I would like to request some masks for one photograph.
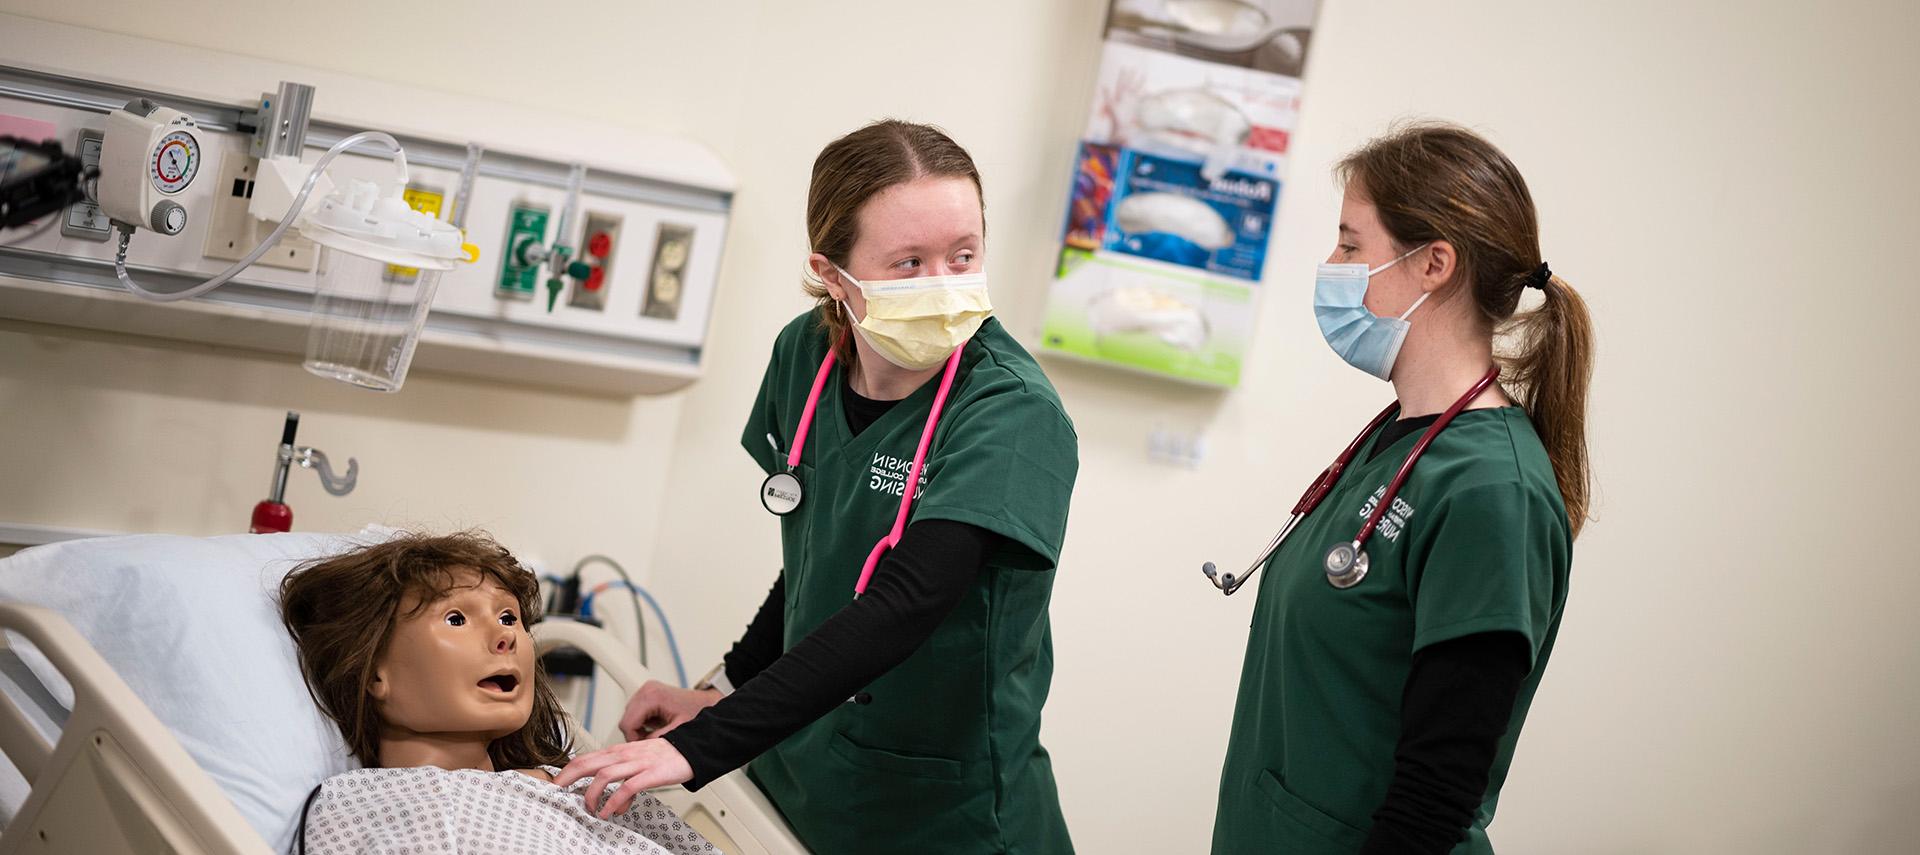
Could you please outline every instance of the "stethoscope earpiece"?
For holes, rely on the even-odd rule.
[[[1204,563],[1201,569],[1204,575],[1219,589],[1226,595],[1232,595],[1240,586],[1246,576],[1238,577],[1230,572],[1223,575],[1219,573],[1215,564],[1209,561]]]

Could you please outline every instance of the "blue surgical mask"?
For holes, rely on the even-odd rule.
[[[1410,327],[1407,319],[1431,294],[1425,293],[1397,318],[1386,318],[1375,315],[1364,305],[1369,279],[1429,245],[1422,245],[1377,268],[1370,269],[1364,264],[1323,263],[1318,266],[1314,299],[1315,317],[1323,336],[1335,352],[1351,365],[1383,380],[1390,379],[1392,368]]]

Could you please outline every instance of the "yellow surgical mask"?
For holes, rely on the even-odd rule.
[[[858,334],[887,361],[906,370],[923,370],[939,365],[957,348],[965,344],[992,313],[985,273],[975,273],[862,282],[835,266],[844,280],[859,287],[866,301],[866,318],[853,320],[851,309],[843,305]]]

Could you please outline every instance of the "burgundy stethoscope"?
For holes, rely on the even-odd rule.
[[[1364,545],[1397,496],[1418,460],[1437,435],[1473,400],[1486,391],[1499,377],[1499,367],[1495,366],[1427,428],[1406,458],[1352,541],[1337,543],[1329,549],[1324,559],[1324,570],[1330,584],[1339,589],[1350,588],[1362,580],[1368,572],[1369,560]],[[1227,595],[1233,594],[1275,554],[1295,527],[1316,509],[1333,488],[1366,439],[1380,429],[1400,408],[1397,401],[1381,411],[1329,466],[1314,480],[1294,507],[1290,517],[1259,557],[1242,575],[1219,574],[1213,562],[1206,562],[1201,569],[1214,586]]]

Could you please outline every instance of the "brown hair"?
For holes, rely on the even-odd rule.
[[[1515,344],[1513,351],[1499,355],[1504,385],[1529,414],[1548,453],[1576,537],[1589,515],[1591,481],[1585,423],[1594,347],[1590,315],[1582,298],[1564,279],[1550,274],[1541,257],[1536,209],[1525,182],[1515,165],[1491,143],[1461,126],[1424,121],[1399,126],[1348,155],[1337,165],[1336,174],[1377,208],[1382,223],[1400,250],[1437,240],[1447,241],[1458,256],[1458,272],[1446,290],[1467,286],[1488,335],[1499,334]],[[1544,302],[1536,309],[1515,315],[1523,292],[1530,284],[1543,290]]]
[[[452,590],[460,581],[460,570],[470,569],[507,590],[517,600],[524,625],[530,629],[542,614],[538,579],[485,533],[465,532],[441,536],[405,533],[387,541],[302,565],[282,581],[280,599],[283,622],[294,637],[301,668],[314,701],[337,724],[354,756],[366,767],[377,767],[382,724],[369,688],[398,621],[411,616],[400,611],[409,594],[418,597],[414,613]],[[542,668],[533,669],[533,710],[525,727],[490,743],[487,750],[496,770],[566,765],[571,748],[564,716]]]
[[[810,248],[844,269],[849,265],[849,253],[859,237],[859,211],[872,197],[892,187],[927,176],[971,178],[985,205],[979,173],[970,155],[938,127],[890,119],[875,122],[830,142],[815,159],[807,203],[806,218]],[[807,294],[816,300],[815,320],[826,329],[838,359],[851,371],[858,357],[848,340],[849,321],[824,286],[809,280],[804,286]]]

